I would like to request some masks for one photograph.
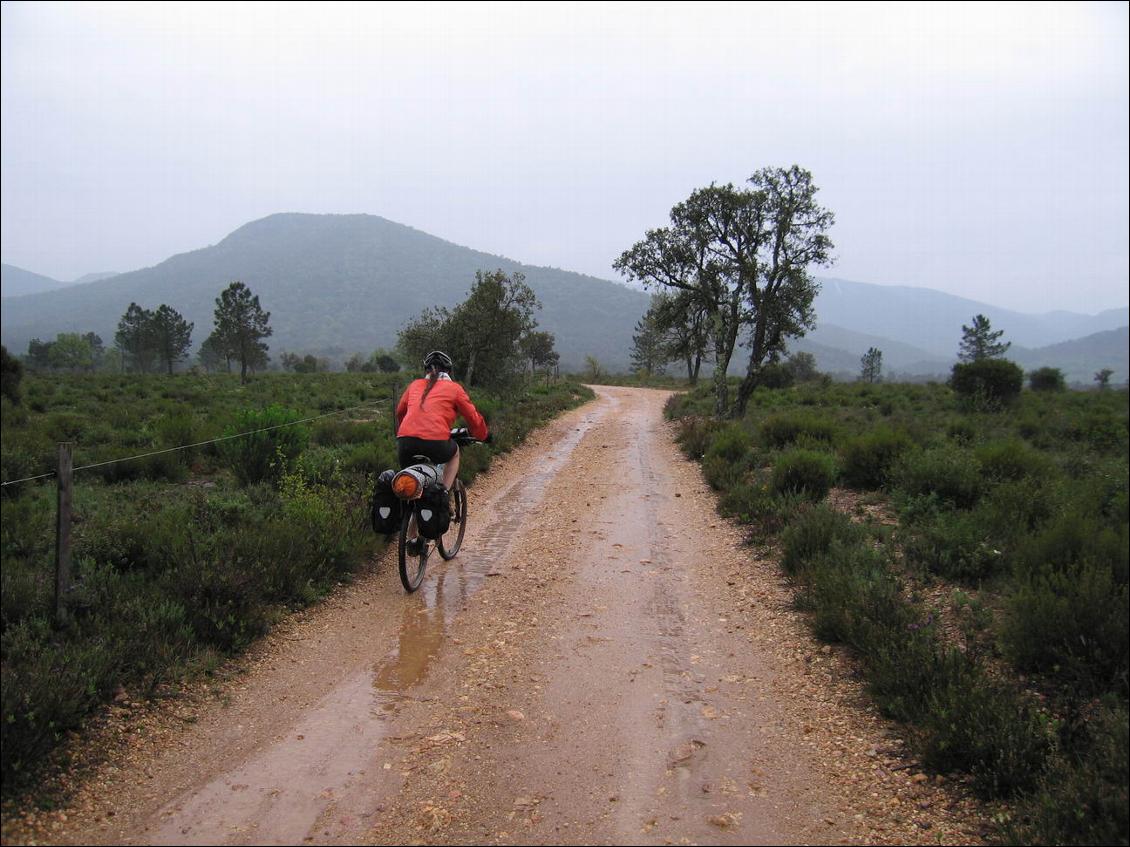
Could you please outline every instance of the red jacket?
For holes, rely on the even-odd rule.
[[[448,379],[438,379],[421,407],[421,402],[429,380],[421,378],[411,382],[399,401],[396,411],[398,426],[397,435],[429,440],[448,440],[457,415],[463,416],[471,435],[478,440],[484,440],[488,434],[486,422],[472,403],[461,385]]]

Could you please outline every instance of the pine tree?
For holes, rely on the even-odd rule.
[[[1003,335],[1003,330],[993,332],[988,318],[983,315],[979,314],[974,317],[972,326],[962,326],[963,335],[958,355],[960,361],[969,363],[987,359],[1000,359],[1011,346],[1011,342],[1000,343],[998,339]]]
[[[154,357],[155,350],[153,330],[153,312],[142,308],[132,301],[126,312],[120,320],[115,335],[115,344],[123,357],[123,364],[128,363],[135,370],[143,372],[149,371]]]
[[[227,287],[216,300],[214,335],[217,337],[218,347],[240,361],[241,371],[241,382],[246,382],[248,369],[264,366],[267,361],[267,345],[261,340],[274,333],[269,324],[270,313],[261,308],[258,296],[254,295],[244,283],[236,280]]]
[[[172,375],[174,363],[186,357],[191,341],[191,335],[194,324],[186,321],[177,311],[162,303],[153,315],[152,322],[152,331],[158,356],[167,369],[168,374]]]
[[[882,352],[877,348],[871,346],[861,359],[861,381],[868,383],[876,383],[881,381],[882,363]]]

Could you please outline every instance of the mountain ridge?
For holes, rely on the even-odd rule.
[[[617,282],[554,268],[536,266],[466,247],[377,215],[278,213],[243,224],[215,244],[174,255],[156,265],[43,292],[5,299],[0,329],[11,350],[23,351],[31,337],[52,338],[60,331],[96,331],[110,344],[118,320],[132,300],[150,309],[165,301],[195,324],[193,342],[197,347],[211,330],[214,299],[236,278],[248,284],[272,316],[271,352],[311,352],[340,359],[394,343],[397,330],[427,306],[455,306],[471,287],[476,269],[524,273],[544,306],[536,316],[541,328],[555,333],[563,367],[578,368],[590,354],[613,370],[626,368],[635,323],[646,309],[650,295]],[[884,351],[885,370],[928,375],[949,372],[960,341],[962,324],[983,313],[1012,341],[1017,355],[1111,331],[1130,322],[1128,309],[1105,310],[1093,316],[1061,310],[1032,316],[931,289],[878,285],[824,277],[814,305],[819,319],[817,329],[790,347],[815,353],[823,370],[857,372],[859,356],[871,345]],[[1077,344],[1071,356],[1076,371],[1088,365]],[[1121,367],[1106,361],[1095,367]]]

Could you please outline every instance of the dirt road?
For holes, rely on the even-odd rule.
[[[977,809],[952,785],[921,774],[889,727],[873,715],[853,680],[851,660],[809,639],[774,564],[756,558],[735,529],[718,518],[697,466],[679,456],[662,417],[663,392],[600,387],[597,400],[556,420],[480,479],[471,491],[469,528],[461,554],[449,564],[432,557],[424,589],[410,597],[401,591],[391,554],[331,600],[283,625],[252,653],[241,674],[214,696],[175,704],[124,731],[121,752],[79,792],[72,808],[40,822],[53,842],[194,844],[379,843],[977,843]]]

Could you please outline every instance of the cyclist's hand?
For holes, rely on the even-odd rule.
[[[493,444],[493,431],[489,431],[485,439],[483,439],[482,443],[487,444]]]

